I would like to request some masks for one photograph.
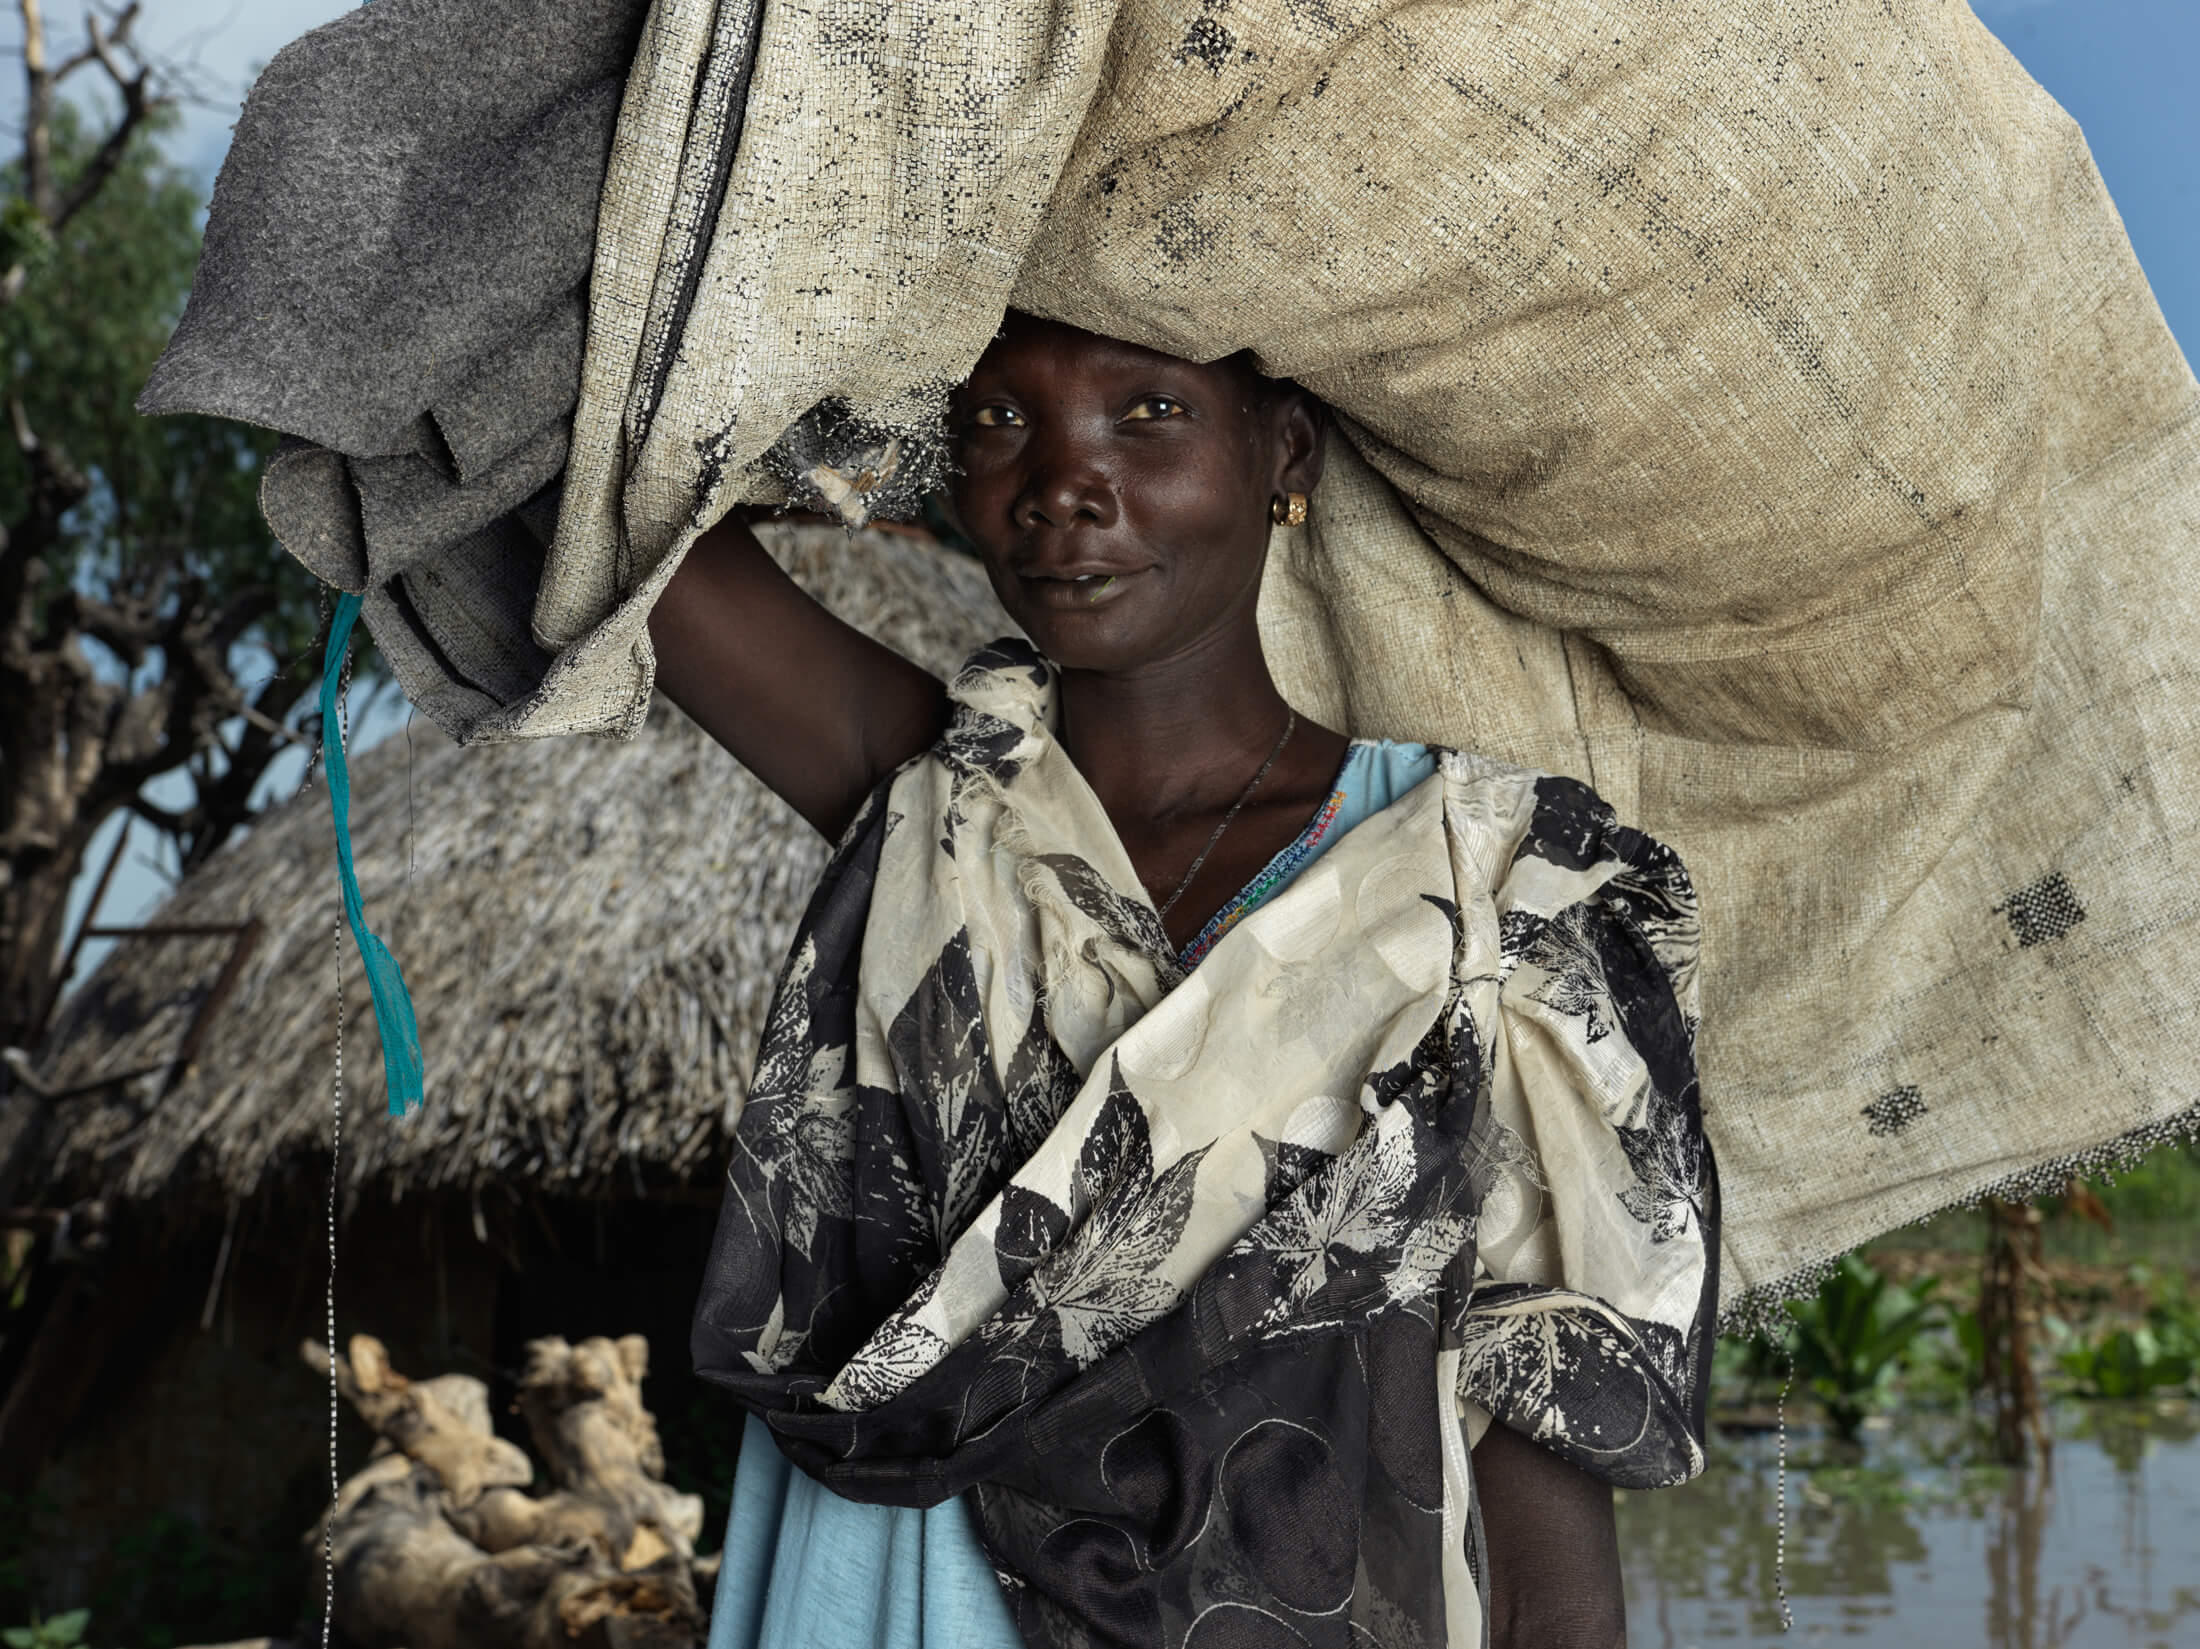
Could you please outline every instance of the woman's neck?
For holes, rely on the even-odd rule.
[[[1065,749],[1113,820],[1164,820],[1178,814],[1229,806],[1276,743],[1290,712],[1261,655],[1257,632],[1249,626],[1216,633],[1178,655],[1126,672],[1063,671],[1060,684],[1060,734]]]
[[[1249,621],[1169,658],[1126,672],[1062,671],[1058,709],[1061,743],[1100,801],[1141,883],[1156,903],[1173,906],[1164,919],[1170,943],[1181,949],[1231,896],[1306,827],[1312,811],[1329,790],[1348,745],[1344,737],[1301,716],[1287,743],[1278,745],[1292,714],[1267,669],[1255,626]],[[1253,795],[1247,786],[1273,752],[1277,757]]]

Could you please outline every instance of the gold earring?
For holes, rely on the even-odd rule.
[[[1305,493],[1293,492],[1284,497],[1271,500],[1271,519],[1275,524],[1296,527],[1305,524],[1308,511],[1308,497]]]

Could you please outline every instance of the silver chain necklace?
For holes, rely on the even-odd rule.
[[[1295,730],[1296,715],[1293,709],[1288,714],[1285,728],[1264,762],[1229,809],[1166,902],[1158,907],[1158,915],[1164,918],[1184,894],[1239,812],[1272,769]]]

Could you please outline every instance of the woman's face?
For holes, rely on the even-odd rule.
[[[1269,393],[1253,372],[1234,360],[1203,365],[1050,322],[1014,315],[954,399],[952,435],[961,471],[952,489],[957,511],[1011,617],[1043,652],[1064,668],[1118,672],[1177,656],[1233,623],[1251,622],[1268,541],[1271,501],[1292,491],[1310,492],[1320,471],[1320,428],[1309,399],[1295,392]]]

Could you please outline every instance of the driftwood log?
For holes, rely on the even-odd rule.
[[[526,1451],[494,1434],[486,1386],[461,1374],[413,1381],[393,1368],[381,1343],[361,1334],[335,1362],[337,1386],[379,1437],[369,1464],[343,1484],[324,1527],[335,1565],[334,1638],[351,1649],[694,1649],[706,1627],[697,1578],[715,1567],[696,1560],[702,1501],[669,1488],[654,1420],[640,1400],[648,1343],[640,1338],[532,1341],[516,1405],[544,1464],[547,1492],[530,1492],[537,1474]],[[325,1376],[328,1349],[308,1341],[303,1356]]]

